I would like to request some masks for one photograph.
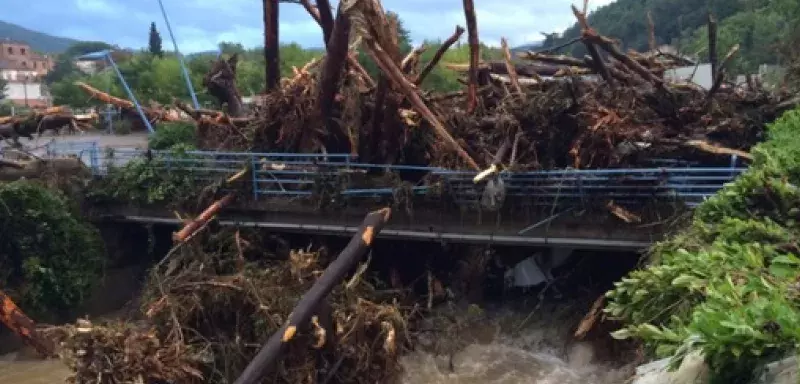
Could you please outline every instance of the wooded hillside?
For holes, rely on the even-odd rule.
[[[778,64],[780,60],[780,41],[786,37],[792,20],[796,17],[796,5],[790,0],[619,0],[600,8],[589,16],[589,22],[595,29],[608,36],[618,39],[626,49],[645,51],[649,50],[649,38],[648,11],[652,17],[657,45],[673,44],[685,54],[707,56],[707,27],[709,11],[714,15],[719,25],[719,56],[724,55],[734,44],[740,44],[739,60],[733,69],[735,73],[754,72],[759,64]],[[545,40],[544,47],[554,47],[580,36],[580,28],[576,23],[561,35],[551,34]],[[579,56],[586,55],[585,46],[578,44],[566,48],[564,53]]]

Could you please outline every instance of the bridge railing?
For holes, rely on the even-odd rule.
[[[253,199],[271,196],[307,196],[326,191],[350,198],[392,197],[398,192],[398,180],[405,176],[418,180],[425,174],[440,182],[437,189],[446,191],[458,204],[477,204],[485,191],[485,185],[472,183],[476,172],[419,166],[365,164],[354,162],[349,154],[311,154],[190,151],[178,153],[170,151],[153,151],[129,148],[102,148],[95,142],[55,143],[47,147],[48,156],[79,156],[90,168],[95,176],[106,176],[110,169],[123,166],[133,161],[146,161],[169,172],[188,172],[198,181],[215,181],[231,176],[248,165],[253,169],[251,182]],[[715,193],[746,169],[737,166],[735,157],[729,167],[706,168],[671,164],[667,167],[624,169],[578,170],[571,169],[523,172],[502,172],[499,176],[505,187],[506,197],[513,199],[525,199],[533,205],[550,206],[554,205],[577,206],[611,199],[620,204],[639,204],[657,199],[678,201],[690,206],[696,205]],[[405,185],[405,192],[419,195],[433,193],[431,183],[427,185]],[[395,178],[384,177],[382,183],[367,174],[397,174]]]

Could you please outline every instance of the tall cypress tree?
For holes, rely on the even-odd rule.
[[[155,22],[151,22],[150,30],[149,35],[149,52],[155,56],[162,58],[163,56],[162,44],[162,40],[160,34],[156,28]]]

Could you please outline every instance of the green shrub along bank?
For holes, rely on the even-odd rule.
[[[769,127],[768,140],[753,150],[755,160],[747,172],[697,208],[691,226],[674,237],[651,248],[651,264],[644,269],[635,271],[618,283],[608,294],[607,316],[626,323],[625,328],[615,333],[618,338],[638,337],[659,357],[673,356],[672,367],[677,366],[688,352],[702,351],[713,373],[713,383],[747,382],[760,364],[794,351],[800,343],[800,110],[788,113]]]
[[[166,122],[159,124],[154,134],[150,135],[148,141],[148,147],[152,150],[165,150],[172,149],[176,146],[187,149],[194,149],[196,141],[196,128],[194,123],[178,121],[180,122]]]
[[[165,204],[173,208],[179,207],[192,198],[197,198],[201,188],[208,183],[204,182],[198,183],[197,175],[175,166],[181,160],[188,159],[192,156],[186,152],[195,148],[190,145],[165,139],[158,139],[160,144],[167,148],[169,152],[166,157],[154,156],[150,158],[136,158],[121,166],[108,165],[108,173],[106,177],[92,181],[87,191],[87,197],[93,204],[116,203],[125,203],[138,205]],[[114,157],[113,149],[105,155],[110,158]]]
[[[23,309],[38,317],[48,318],[54,315],[62,315],[81,303],[95,283],[102,277],[105,251],[102,240],[96,228],[81,219],[78,210],[70,200],[60,192],[33,181],[20,181],[0,184],[0,256],[0,288],[9,292]]]

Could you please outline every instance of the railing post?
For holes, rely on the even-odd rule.
[[[99,161],[98,146],[97,142],[92,142],[92,144],[90,154],[90,161],[92,169],[93,174],[95,174],[99,173]]]
[[[258,162],[256,154],[250,154],[251,168],[251,174],[252,180],[253,196],[254,200],[258,200],[259,193],[258,180]]]
[[[730,167],[731,169],[731,179],[735,178],[736,176],[736,172],[735,172],[737,161],[738,163],[738,157],[736,154],[732,154],[731,157]]]

